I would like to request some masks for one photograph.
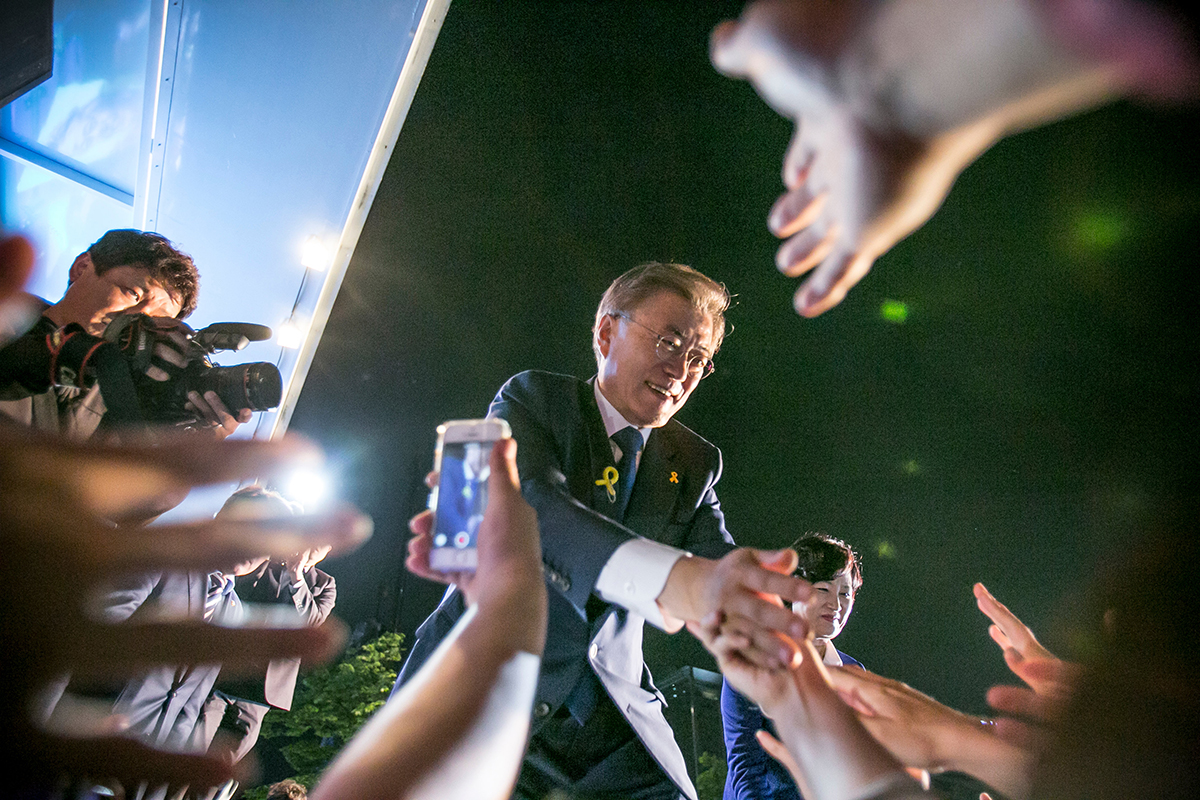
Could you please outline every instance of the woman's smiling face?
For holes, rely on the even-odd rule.
[[[815,638],[830,640],[838,636],[848,620],[853,607],[855,590],[851,579],[851,566],[848,567],[827,581],[813,582],[813,594],[807,602],[798,602],[793,604],[793,611],[804,617]]]

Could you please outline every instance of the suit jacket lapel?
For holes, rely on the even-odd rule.
[[[663,533],[675,507],[682,479],[682,468],[678,461],[678,454],[669,433],[660,428],[653,431],[648,439],[639,464],[637,475],[626,513],[625,525],[640,534],[657,541],[664,541]],[[673,545],[678,543],[664,542]]]
[[[610,500],[607,488],[603,481],[605,469],[611,466],[615,471],[616,465],[612,451],[612,446],[595,398],[593,377],[581,392],[580,405],[584,426],[587,432],[589,462],[587,466],[588,481],[591,487],[591,509],[607,516],[612,513],[613,504]]]

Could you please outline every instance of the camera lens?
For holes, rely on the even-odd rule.
[[[275,408],[281,402],[282,382],[280,373],[274,365],[266,362],[252,362],[228,367],[214,367],[204,371],[200,382],[204,385],[199,391],[215,391],[229,410],[235,414],[244,409],[259,411]]]

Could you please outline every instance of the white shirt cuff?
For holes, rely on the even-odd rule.
[[[635,538],[619,546],[606,563],[597,580],[595,591],[605,601],[622,607],[645,618],[648,622],[665,631],[667,626],[656,601],[665,586],[669,574],[677,561],[686,555],[685,551],[643,538]]]

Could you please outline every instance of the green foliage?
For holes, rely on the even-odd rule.
[[[404,653],[402,633],[385,632],[375,639],[345,653],[340,661],[308,673],[298,683],[290,712],[273,711],[265,716],[260,738],[282,740],[280,751],[299,775],[296,779],[310,788],[332,758],[386,700],[397,675]]]
[[[696,788],[699,800],[721,800],[727,775],[727,763],[724,757],[716,756],[704,751],[699,758],[699,773],[696,778]]]

